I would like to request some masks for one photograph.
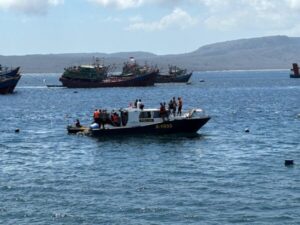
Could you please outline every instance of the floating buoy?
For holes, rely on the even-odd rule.
[[[76,91],[72,92],[75,93],[79,93]]]
[[[205,80],[200,80],[200,82],[205,82]]]
[[[246,128],[245,131],[247,133],[251,132],[250,131],[249,128]]]
[[[293,166],[294,164],[294,160],[285,160],[285,166]]]
[[[19,133],[20,131],[20,129],[15,129],[15,133]]]

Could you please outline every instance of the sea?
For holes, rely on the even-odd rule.
[[[300,79],[289,79],[289,70],[276,70],[272,71],[242,71],[194,72],[190,84],[160,84],[150,87],[83,89],[47,88],[46,84],[59,84],[59,74],[23,74],[14,94],[0,96],[0,224],[31,224],[57,224],[68,225],[81,224],[146,225],[229,224],[300,224]],[[95,109],[117,109],[126,107],[137,99],[141,99],[145,107],[158,108],[161,102],[167,102],[174,96],[183,98],[183,110],[194,108],[202,108],[212,119],[193,136],[179,135],[110,137],[106,138],[96,138],[80,135],[67,135],[66,126],[78,119],[84,124],[88,125],[92,123],[92,114]],[[294,160],[294,165],[285,167],[285,160]]]

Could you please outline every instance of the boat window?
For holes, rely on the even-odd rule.
[[[141,122],[153,122],[152,115],[151,117],[151,112],[147,111],[149,112],[144,112],[146,111],[142,112],[141,112],[139,116],[140,123]]]
[[[147,112],[141,112],[139,116],[139,118],[151,118],[151,112],[147,111],[149,112],[145,111]]]
[[[160,118],[161,116],[160,117],[160,112],[158,111],[154,111],[153,119],[154,118]]]

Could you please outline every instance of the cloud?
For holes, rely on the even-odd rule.
[[[145,0],[88,0],[88,1],[96,3],[100,5],[100,6],[107,7],[115,7],[121,9],[135,8],[140,7],[143,3],[144,5]]]
[[[64,0],[15,0],[0,0],[0,10],[7,10],[19,12],[27,14],[45,14],[49,8],[50,7],[59,5],[64,3]]]
[[[193,18],[185,11],[179,8],[176,9],[174,9],[172,13],[163,17],[158,21],[150,22],[149,23],[140,21],[142,19],[141,18],[136,22],[127,27],[127,30],[138,30],[153,31],[162,30],[166,29],[170,27],[179,27],[181,30],[194,25],[197,24],[197,20]]]
[[[131,8],[137,8],[146,5],[161,5],[174,7],[175,6],[182,2],[189,1],[191,0],[188,0],[144,0],[88,0],[86,1],[98,4],[103,7],[108,7],[115,8],[123,10]]]
[[[286,0],[289,7],[293,10],[299,10],[300,8],[300,1],[298,0]]]

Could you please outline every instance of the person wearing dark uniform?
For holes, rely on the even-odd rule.
[[[173,104],[173,113],[172,111],[174,118],[176,116],[176,112],[177,104],[175,97],[173,97],[173,102],[172,100]]]
[[[178,113],[176,114],[181,116],[182,110],[183,102],[181,97],[178,97]]]
[[[79,119],[77,119],[75,125],[76,127],[80,128],[81,126]]]

